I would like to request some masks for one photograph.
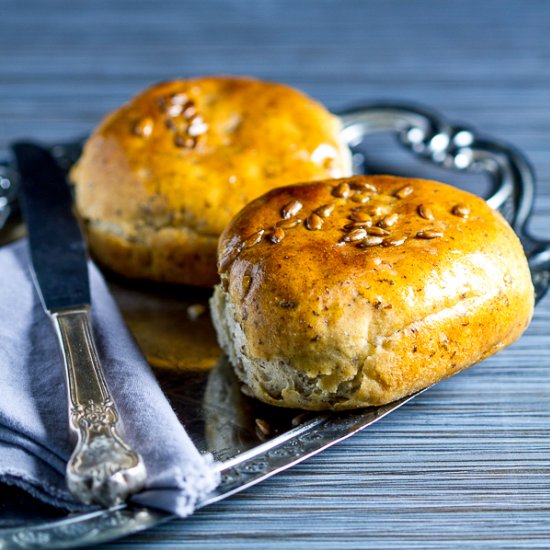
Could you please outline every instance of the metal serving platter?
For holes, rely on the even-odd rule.
[[[271,407],[243,395],[231,369],[218,346],[207,308],[208,290],[126,281],[106,272],[107,280],[129,327],[154,370],[165,392],[190,436],[200,450],[211,452],[216,458],[222,481],[219,487],[199,504],[203,507],[226,498],[294,465],[365,428],[411,400],[415,395],[385,406],[344,413],[308,413]],[[344,125],[343,136],[353,149],[356,172],[399,173],[399,162],[380,165],[379,159],[371,158],[364,143],[373,134],[389,134],[403,148],[426,161],[420,168],[429,177],[433,168],[476,174],[483,180],[488,191],[483,193],[490,205],[502,213],[520,237],[529,259],[537,300],[543,296],[550,284],[550,243],[539,241],[529,235],[526,227],[533,202],[535,181],[533,171],[523,155],[512,147],[461,125],[453,125],[436,113],[416,105],[376,103],[365,105],[340,113]],[[123,505],[93,513],[68,515],[39,503],[17,489],[0,486],[0,548],[67,548],[107,542],[175,518],[165,513]],[[17,204],[17,174],[7,160],[0,164],[0,245],[21,236]],[[79,156],[82,141],[52,146],[52,151],[62,166],[68,170]]]

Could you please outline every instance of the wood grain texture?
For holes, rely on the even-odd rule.
[[[435,1],[284,0],[122,1],[0,0],[0,150],[12,139],[28,136],[48,140],[66,140],[89,131],[102,115],[151,82],[178,76],[219,73],[246,74],[282,81],[301,88],[334,109],[379,98],[410,100],[430,105],[454,120],[462,120],[518,146],[532,159],[540,181],[532,228],[542,236],[550,234],[550,5],[546,0]],[[511,348],[435,388],[365,432],[264,483],[183,521],[174,522],[116,543],[112,547],[291,548],[548,548],[550,544],[550,300],[548,296],[538,307],[533,323],[523,338]],[[392,159],[389,140],[373,143],[369,156]],[[408,169],[411,160],[399,157],[400,168]]]

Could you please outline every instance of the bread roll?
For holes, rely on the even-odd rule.
[[[92,253],[100,263],[126,276],[210,287],[218,280],[216,270],[216,248],[219,235],[231,218],[248,202],[274,187],[302,181],[351,175],[350,152],[340,138],[340,121],[318,103],[288,86],[246,78],[208,77],[162,83],[145,91],[108,116],[88,139],[81,157],[70,177],[75,185],[76,207],[85,225]]]
[[[269,404],[315,410],[340,410],[384,404],[413,393],[478,362],[515,341],[526,328],[532,315],[534,295],[527,262],[519,240],[500,214],[490,209],[482,199],[442,183],[385,176],[359,177],[290,186],[271,191],[245,207],[231,222],[220,238],[218,254],[221,279],[210,304],[218,338],[245,387],[246,392]]]

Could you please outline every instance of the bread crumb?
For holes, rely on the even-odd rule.
[[[256,418],[255,421],[256,426],[258,435],[265,437],[271,434],[271,428],[269,424],[264,420],[260,418]]]
[[[197,304],[199,303],[191,305],[187,308],[187,314],[188,318],[192,321],[195,321],[206,312],[206,307],[202,304]]]

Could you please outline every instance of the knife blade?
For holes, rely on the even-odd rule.
[[[36,288],[46,311],[51,312],[64,308],[90,305],[89,283],[86,258],[86,249],[80,228],[72,213],[72,200],[69,188],[65,181],[64,173],[47,150],[33,144],[19,143],[13,146],[21,177],[21,187],[24,217],[28,232],[29,248],[33,266],[33,273],[36,279]]]
[[[85,243],[77,219],[73,214],[71,196],[65,175],[48,150],[36,144],[22,142],[14,145],[13,150],[21,177],[22,213],[27,226],[29,247],[35,286],[44,308],[52,320],[64,360],[68,393],[70,426],[77,438],[77,443],[67,465],[66,478],[69,489],[80,501],[108,506],[122,502],[131,494],[142,488],[147,473],[141,456],[124,441],[119,414],[104,377],[94,342],[90,314],[90,294]]]

